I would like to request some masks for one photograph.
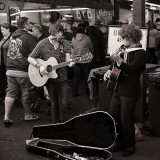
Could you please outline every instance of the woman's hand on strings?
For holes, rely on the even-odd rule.
[[[113,60],[117,62],[118,66],[120,66],[123,60],[120,56],[120,55],[122,52],[117,53],[119,54],[113,53],[111,54],[110,58]]]
[[[108,78],[110,78],[112,72],[113,71],[109,70],[104,74],[104,77],[103,78],[105,82]]]

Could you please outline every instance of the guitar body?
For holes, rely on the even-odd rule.
[[[30,64],[28,70],[29,77],[31,82],[34,86],[40,87],[44,85],[45,85],[45,84],[49,78],[51,78],[56,79],[58,76],[56,72],[56,70],[53,70],[46,75],[41,75],[39,71],[39,69],[38,69],[34,66]],[[36,59],[36,61],[40,64],[45,67],[49,66],[53,66],[58,64],[57,60],[55,59],[57,58],[52,57],[50,58],[46,61],[44,61],[40,59]]]
[[[34,66],[30,64],[28,70],[29,78],[31,82],[34,86],[40,87],[44,85],[45,85],[45,84],[49,78],[51,78],[56,79],[58,76],[56,72],[56,69],[58,69],[62,67],[66,66],[70,64],[70,62],[74,62],[76,63],[84,60],[86,61],[90,61],[93,57],[92,53],[89,52],[89,53],[82,57],[77,58],[64,62],[58,64],[58,62],[56,58],[52,57],[51,57],[46,61],[41,60],[43,59],[36,59],[37,63],[38,63],[45,67],[48,72],[49,73],[45,75],[41,75],[39,71],[39,69],[38,69]]]
[[[110,78],[108,79],[106,89],[114,92],[116,90],[118,82],[118,79],[121,72],[122,71],[115,66],[115,62],[114,60],[114,65],[112,66],[114,66],[112,70]],[[127,53],[135,51],[142,49],[143,48],[130,48],[128,49],[124,47],[126,46],[122,46],[117,52],[116,54],[119,54],[122,49],[125,49]]]
[[[118,78],[121,72],[121,70],[116,67],[113,67],[110,78],[108,79],[106,89],[114,92],[116,90],[118,81]]]

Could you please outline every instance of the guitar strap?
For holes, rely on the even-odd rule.
[[[127,63],[127,53],[124,53],[124,63]]]
[[[143,48],[130,48],[126,49],[126,51],[127,53],[124,53],[124,63],[127,63],[127,59],[128,55],[129,52],[138,51],[136,50],[141,50]]]
[[[126,51],[127,53],[138,50],[141,50],[143,48],[128,48],[130,49],[126,49]]]

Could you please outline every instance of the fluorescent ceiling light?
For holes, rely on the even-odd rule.
[[[152,6],[149,8],[152,10],[157,10],[157,8]]]
[[[67,15],[63,15],[63,17],[68,18],[72,18],[73,16],[74,15],[65,14]]]
[[[14,16],[21,13],[19,12],[21,11],[14,13],[9,16]]]
[[[56,8],[54,9],[24,9],[19,12],[46,12],[59,11],[66,11],[79,10],[86,10],[90,8]]]
[[[72,10],[86,10],[90,8],[88,8],[72,8]]]
[[[146,2],[145,4],[148,5],[150,5],[150,7],[145,7],[153,10],[157,10],[156,6],[157,7],[159,7],[160,9],[160,5]],[[133,7],[133,4],[129,5],[132,7]]]
[[[145,3],[146,5],[150,5],[154,7],[160,7],[160,5],[152,3],[146,2]],[[134,1],[132,0],[127,0],[130,1]],[[134,5],[129,5],[132,6]]]
[[[12,14],[9,16],[14,16],[21,13],[22,11],[22,13],[27,12],[46,12],[59,11],[66,11],[79,10],[87,10],[90,8],[59,8],[51,9],[47,8],[45,9],[25,9],[21,10],[18,12]]]
[[[151,3],[146,2],[145,4],[150,5],[154,7],[160,7],[160,5]]]

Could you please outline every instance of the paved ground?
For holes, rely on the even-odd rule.
[[[51,121],[51,117],[47,114],[47,106],[45,102],[41,102],[41,112],[37,114],[40,116],[40,120],[33,122],[24,122],[23,119],[23,109],[20,103],[16,103],[14,107],[12,109],[12,118],[14,122],[12,126],[8,128],[3,125],[4,107],[4,105],[0,105],[0,160],[48,160],[52,159],[39,155],[32,153],[28,153],[26,150],[25,141],[30,138],[32,127],[35,125],[49,124],[53,121]],[[144,136],[144,140],[136,143],[136,153],[131,156],[126,158],[122,157],[120,152],[116,153],[113,153],[113,160],[160,160],[160,138]],[[71,98],[73,105],[71,109],[70,110],[70,117],[81,114],[90,109],[94,107],[94,101],[91,101],[88,96],[83,95],[83,91],[80,91],[80,96],[75,98]]]

